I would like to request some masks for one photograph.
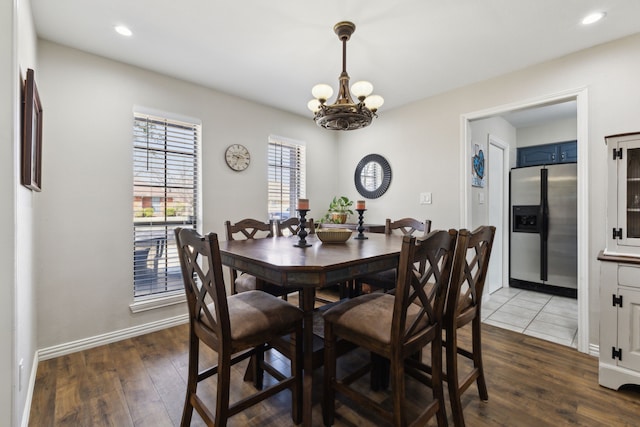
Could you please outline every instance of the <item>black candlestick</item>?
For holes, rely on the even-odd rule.
[[[363,216],[366,209],[355,209],[358,213],[359,217],[357,231],[358,229],[358,235],[353,239],[365,240],[363,239],[368,239],[368,237],[364,236],[363,232],[365,228],[363,224]]]
[[[306,225],[306,214],[310,209],[296,209],[299,213],[300,218],[300,222],[298,234],[299,239],[298,243],[292,246],[299,247],[308,247],[313,246],[305,241],[308,234],[305,229]]]

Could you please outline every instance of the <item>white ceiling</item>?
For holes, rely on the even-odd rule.
[[[638,32],[640,28],[640,0],[332,0],[316,1],[292,0],[55,0],[31,0],[36,29],[39,37],[99,55],[162,73],[297,114],[311,116],[306,108],[312,86],[322,81],[336,88],[341,68],[341,44],[333,30],[334,23],[348,19],[356,24],[356,30],[347,46],[347,68],[352,81],[369,80],[386,101],[380,112],[465,85],[483,80]],[[604,20],[586,28],[579,23],[583,16],[597,10],[608,13]],[[113,31],[116,24],[126,24],[134,33],[126,39]]]

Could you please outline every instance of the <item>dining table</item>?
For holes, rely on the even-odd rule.
[[[375,233],[366,233],[366,239],[357,239],[355,234],[344,243],[322,243],[314,233],[306,237],[307,247],[298,247],[298,236],[278,237],[256,239],[220,241],[221,263],[232,268],[256,276],[258,289],[263,282],[300,290],[299,304],[304,314],[303,345],[303,426],[311,426],[312,416],[312,402],[314,337],[313,322],[316,289],[350,281],[359,277],[398,267],[402,237]]]

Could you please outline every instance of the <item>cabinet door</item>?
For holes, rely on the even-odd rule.
[[[559,162],[564,163],[570,163],[577,162],[577,141],[570,141],[559,144],[559,148],[560,156]]]
[[[621,351],[621,360],[617,363],[620,366],[640,372],[640,291],[621,288],[617,292],[622,298],[622,307],[618,308],[618,346]]]
[[[620,142],[617,147],[622,156],[618,155],[616,160],[618,172],[618,192],[617,196],[618,214],[618,228],[622,229],[622,235],[618,237],[617,244],[620,246],[640,246],[640,139],[630,141]]]
[[[518,148],[518,161],[517,163],[518,167],[542,165],[557,163],[559,158],[559,148],[557,144],[548,144],[544,145],[535,146]]]

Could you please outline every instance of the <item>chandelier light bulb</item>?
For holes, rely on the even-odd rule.
[[[312,89],[312,95],[322,103],[326,102],[333,94],[333,90],[332,87],[326,84],[316,84]]]
[[[373,112],[374,112],[383,105],[384,101],[383,97],[379,95],[369,95],[364,101],[365,105]]]
[[[307,106],[309,109],[311,111],[315,113],[316,112],[320,109],[320,106],[321,104],[319,100],[314,98],[308,102]]]
[[[370,82],[366,81],[359,81],[354,83],[351,87],[351,92],[361,101],[362,101],[373,92],[373,86]]]

